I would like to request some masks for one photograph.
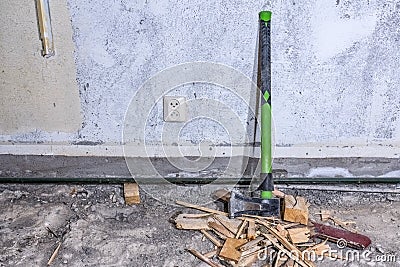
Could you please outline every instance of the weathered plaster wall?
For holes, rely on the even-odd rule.
[[[124,117],[130,101],[140,86],[148,79],[164,69],[184,62],[201,61],[217,62],[233,67],[252,79],[255,74],[256,43],[257,37],[257,15],[260,10],[269,9],[273,11],[272,32],[273,108],[275,124],[275,141],[279,147],[302,146],[356,146],[377,145],[377,157],[385,146],[400,147],[400,53],[400,1],[377,1],[369,0],[347,1],[342,0],[296,1],[256,1],[251,4],[245,1],[181,1],[153,0],[89,1],[67,0],[72,22],[76,65],[83,121],[81,128],[73,133],[50,133],[40,127],[33,133],[25,132],[0,136],[0,140],[18,142],[62,142],[78,144],[121,144]],[[188,99],[205,98],[214,99],[232,107],[244,124],[254,122],[252,114],[248,114],[246,104],[226,89],[210,85],[189,84],[172,90],[171,94],[185,95]],[[196,119],[183,126],[180,137],[175,140],[162,140],[166,143],[187,142],[197,143],[207,138],[219,144],[230,143],[229,136],[224,128],[225,121],[216,122],[203,119]],[[154,108],[143,112],[147,119],[148,141],[158,143],[162,127],[162,106],[160,101]],[[248,129],[249,136],[253,134],[251,125]]]
[[[0,5],[0,23],[1,27],[0,36],[0,134],[14,134],[10,136],[2,136],[1,140],[21,140],[32,143],[36,142],[42,131],[54,132],[75,132],[80,128],[81,120],[79,95],[76,80],[76,69],[73,56],[74,52],[74,45],[72,41],[72,30],[69,18],[69,11],[65,1],[53,1],[52,10],[53,35],[55,40],[56,56],[45,60],[41,55],[41,42],[39,37],[35,7],[35,1],[21,1],[1,0]],[[57,136],[58,133],[48,134],[47,141],[51,141],[51,136]]]

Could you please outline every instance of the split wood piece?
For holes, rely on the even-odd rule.
[[[308,224],[309,212],[308,207],[309,209],[309,205],[304,197],[295,197],[291,195],[285,195],[284,202],[284,212],[283,219],[286,221],[293,222],[297,222],[306,225]]]
[[[228,230],[233,234],[235,235],[236,234],[241,223],[241,221],[239,220],[233,219],[229,219],[228,217],[220,215],[215,215],[214,218]]]
[[[250,240],[252,240],[256,238],[256,225],[254,220],[250,220],[248,225],[247,234],[247,238]]]
[[[255,239],[248,242],[239,247],[238,249],[243,252],[244,251],[245,251],[255,246],[266,238],[262,237],[264,236],[260,236]]]
[[[248,223],[248,221],[247,220],[243,220],[241,225],[238,230],[235,236],[235,238],[238,238],[242,235],[243,231],[247,225]]]
[[[283,253],[278,253],[277,258],[275,262],[275,267],[282,266],[287,266],[287,262],[291,259]]]
[[[334,224],[338,225],[344,229],[354,233],[356,233],[358,232],[354,229],[348,226],[354,225],[357,223],[353,221],[343,221],[334,217],[330,217],[330,218],[334,223]]]
[[[330,247],[327,243],[327,240],[325,240],[325,241],[318,244],[310,248],[306,249],[308,251],[313,251],[317,254],[315,255],[321,256],[330,251]]]
[[[188,249],[189,252],[201,260],[209,265],[209,266],[214,267],[225,267],[217,263],[206,257],[199,252],[194,249]]]
[[[218,214],[226,216],[228,216],[228,213],[213,209],[192,204],[181,201],[176,201],[176,204],[182,206],[199,210],[205,212],[214,214]]]
[[[233,238],[235,237],[234,234],[227,230],[223,225],[216,222],[210,221],[212,222],[208,222],[208,226],[214,230],[220,237],[224,239],[229,238]]]
[[[212,258],[218,254],[218,250],[214,250],[209,252],[204,254],[204,256],[208,258]]]
[[[203,230],[201,229],[209,230],[210,228],[208,225],[208,223],[211,219],[210,215],[206,216],[196,217],[191,216],[194,214],[180,214],[176,217],[175,222],[175,224],[177,229],[196,230]]]
[[[292,227],[297,226],[300,224],[298,223],[290,223],[283,225],[283,228],[287,229]]]
[[[230,260],[236,263],[238,263],[239,260],[241,256],[241,252],[236,249],[246,242],[246,240],[244,239],[227,238],[219,254],[220,257],[226,260]]]
[[[47,261],[47,265],[51,265],[54,260],[58,254],[59,251],[61,247],[61,243],[62,245],[61,240],[51,256],[48,262]]]
[[[256,222],[265,226],[270,233],[276,238],[277,238],[280,243],[291,253],[296,253],[297,255],[301,255],[301,251],[294,245],[289,242],[286,237],[281,236],[277,230],[272,227],[271,227],[266,223],[262,221],[258,220]],[[302,260],[302,261],[306,266],[313,267],[314,265],[313,263],[307,260]],[[268,235],[262,234],[265,236],[271,241],[272,240]],[[276,242],[273,242],[273,244],[275,243],[276,245]],[[301,263],[298,261],[297,261],[297,262]]]
[[[331,250],[330,246],[327,244],[326,245],[327,241],[326,239],[325,241],[318,244],[312,247],[307,249],[307,251],[314,251],[314,252],[316,255],[328,257],[334,259],[346,260],[347,262],[347,258],[345,258],[337,254],[332,253]]]
[[[240,215],[243,217],[237,217],[240,219],[247,219],[251,218],[254,219],[259,219],[266,220],[274,222],[280,220],[275,217],[268,217],[255,215],[245,214]]]
[[[338,225],[344,229],[352,232],[357,233],[357,232],[355,229],[351,228],[351,226],[356,224],[356,222],[352,221],[343,221],[339,219],[332,216],[331,217],[331,212],[327,210],[321,210],[321,212],[316,214],[321,215],[321,221],[324,222],[329,221],[327,220],[332,220],[332,222],[336,225]]]
[[[261,246],[255,246],[250,249],[242,252],[242,253],[241,257],[243,258],[253,256],[255,254],[259,254],[257,253],[266,248],[263,247]]]
[[[314,266],[313,264],[309,264],[302,260],[298,255],[302,255],[300,254],[294,253],[284,247],[272,239],[270,239],[269,235],[262,233],[265,237],[271,241],[274,246],[282,252],[284,253],[290,258],[297,262],[302,266],[305,267],[309,267]]]
[[[330,219],[331,215],[331,212],[328,210],[321,210],[320,213],[318,213],[316,214],[321,216],[321,220],[322,222],[326,222]]]
[[[222,247],[224,245],[221,242],[207,231],[205,230],[201,230],[201,233],[211,241],[214,245],[218,247]]]
[[[141,202],[140,199],[139,187],[137,183],[124,183],[124,195],[125,203],[128,205],[138,204]]]
[[[306,227],[302,227],[300,228],[296,228],[288,229],[287,231],[290,239],[292,243],[297,244],[301,243],[305,243],[309,241],[310,235],[310,230]]]
[[[280,224],[279,223],[276,227],[276,228],[281,235],[285,237],[289,236],[288,235],[288,230],[285,229],[284,226],[283,226]]]
[[[253,264],[259,260],[259,256],[258,252],[256,253],[251,254],[253,255],[249,255],[245,257],[242,256],[237,265],[235,266],[240,267],[244,267],[253,266]]]

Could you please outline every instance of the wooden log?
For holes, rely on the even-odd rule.
[[[124,183],[124,195],[125,203],[128,205],[139,204],[140,202],[140,197],[139,188],[138,184],[134,183]]]
[[[297,222],[306,225],[308,224],[309,212],[308,207],[309,209],[309,205],[304,197],[295,197],[291,195],[285,195],[284,202],[284,212],[283,219],[286,221],[293,222]]]

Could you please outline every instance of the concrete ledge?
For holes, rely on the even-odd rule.
[[[250,157],[221,157],[212,159],[188,157],[178,158],[145,158],[135,157],[129,158],[132,174],[128,168],[124,157],[79,157],[55,156],[45,155],[41,156],[35,155],[0,155],[0,177],[38,177],[99,178],[140,177],[147,171],[142,169],[150,162],[154,169],[163,177],[177,178],[181,177],[185,178],[236,177],[258,177],[259,171],[258,167],[259,159]],[[400,159],[386,158],[326,158],[322,159],[314,158],[276,158],[273,163],[276,176],[297,177],[311,178],[318,177],[400,177]],[[198,171],[185,171],[178,167],[187,164],[188,160],[203,160],[211,162],[205,168]],[[226,168],[231,160],[242,163],[237,173],[227,173]]]
[[[43,155],[66,156],[87,156],[110,157],[124,157],[124,155],[131,157],[166,157],[166,151],[168,151],[168,157],[195,156],[199,156],[204,155],[205,150],[208,157],[244,156],[257,158],[260,153],[260,148],[251,146],[217,146],[203,147],[203,152],[201,153],[198,146],[163,146],[159,145],[155,146],[129,146],[129,152],[124,151],[123,145],[62,145],[58,144],[54,145],[42,144],[18,144],[14,145],[9,144],[5,145],[0,145],[0,154],[21,155]],[[383,145],[359,146],[351,146],[345,145],[343,146],[301,146],[279,147],[274,147],[274,158],[348,158],[352,157],[375,158],[387,158],[400,159],[400,147]]]

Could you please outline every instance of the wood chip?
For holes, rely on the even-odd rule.
[[[282,226],[286,229],[296,226],[297,226],[300,224],[298,223],[289,223]]]
[[[284,247],[280,245],[272,239],[270,239],[270,240],[276,248],[280,250],[280,251],[284,253],[289,257],[297,262],[302,266],[305,267],[309,267],[314,266],[313,264],[309,264],[304,261],[299,257],[293,253],[289,250],[288,250]],[[265,235],[263,232],[262,234],[264,235],[269,239],[268,235]],[[300,255],[302,254],[297,254]]]
[[[251,254],[245,257],[241,257],[241,258],[237,264],[237,267],[244,267],[253,266],[254,263],[258,260],[259,260],[258,252]]]
[[[248,221],[247,220],[243,220],[241,225],[238,230],[235,236],[235,238],[238,238],[242,235],[243,231],[247,225],[248,223]]]
[[[181,201],[176,201],[176,204],[182,206],[195,209],[209,213],[216,214],[225,215],[223,216],[228,216],[228,213],[213,209],[192,204]]]
[[[244,239],[227,238],[219,254],[219,256],[227,260],[230,260],[235,262],[236,263],[238,262],[241,256],[241,253],[237,248],[244,244],[247,241]]]
[[[283,245],[279,247],[281,247],[285,249],[290,254],[294,254],[301,255],[301,251],[294,245],[289,242],[285,237],[281,236],[277,230],[272,227],[271,227],[266,223],[262,221],[258,220],[256,222],[265,226],[268,230],[274,237],[278,239],[278,241]],[[301,258],[295,257],[296,258],[290,257],[293,259],[300,264],[300,265],[305,266],[313,267],[315,265],[313,263],[307,260],[302,260]],[[279,249],[281,248],[277,247],[278,243],[274,241],[268,235],[262,234],[266,237]]]
[[[308,242],[310,237],[310,230],[306,227],[302,227],[300,228],[295,228],[289,229],[287,230],[289,238],[291,241],[291,242],[295,244],[304,243]]]
[[[331,216],[331,212],[328,210],[321,210],[321,212],[316,214],[319,214],[321,217],[321,221],[324,222],[328,221],[329,220]]]
[[[241,223],[241,221],[234,219],[230,219],[226,216],[220,215],[215,215],[214,218],[228,230],[233,234],[235,235],[236,234]]]
[[[235,235],[225,228],[222,224],[215,222],[212,221],[208,223],[208,226],[213,229],[213,230],[217,232],[217,234],[221,234],[223,239],[230,238],[234,238],[235,236]]]
[[[214,245],[218,247],[222,247],[224,245],[221,242],[207,231],[205,230],[201,230],[201,233],[211,241]]]
[[[284,212],[283,219],[286,221],[293,222],[297,222],[306,225],[308,224],[309,212],[308,208],[309,206],[305,198],[301,197],[295,197],[291,195],[285,195],[284,202]]]
[[[59,251],[61,247],[61,244],[63,243],[59,242],[58,246],[56,248],[50,258],[48,262],[47,261],[47,265],[51,265],[58,254]]]
[[[288,235],[288,230],[285,229],[284,226],[283,226],[280,224],[279,223],[276,227],[276,228],[281,235],[285,237],[289,236]]]
[[[194,249],[188,249],[189,252],[201,260],[209,265],[209,266],[214,267],[225,267],[217,263],[206,257],[199,252]]]
[[[187,215],[189,214],[179,214],[175,219],[175,224],[177,229],[196,230],[201,230],[203,229],[208,230],[211,228],[208,226],[208,222],[209,222],[211,218],[210,216],[194,217],[190,216],[193,214]]]
[[[208,258],[212,258],[218,254],[218,250],[214,250],[209,252],[204,254],[204,256]]]
[[[264,236],[259,236],[259,237],[244,244],[238,248],[241,251],[245,251],[255,246],[266,238],[262,237]]]
[[[138,184],[134,183],[124,183],[124,195],[125,203],[128,205],[138,204],[141,202],[140,199],[139,187]]]
[[[332,217],[329,218],[334,222],[334,224],[338,225],[344,229],[354,233],[357,233],[357,231],[349,226],[354,225],[357,223],[353,221],[343,221],[339,219]]]
[[[256,227],[255,222],[254,220],[250,220],[248,225],[247,232],[247,238],[251,240],[255,239],[256,237]]]

